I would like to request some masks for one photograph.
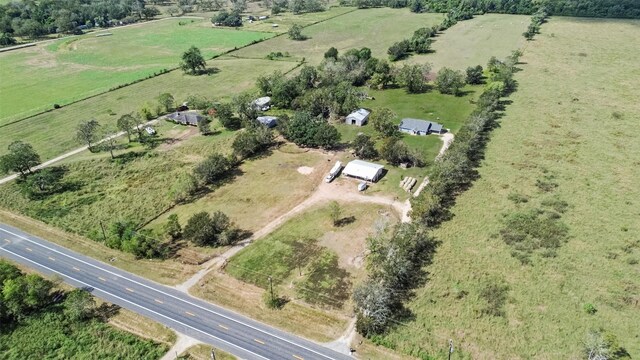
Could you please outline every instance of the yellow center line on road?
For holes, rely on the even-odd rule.
[[[226,330],[230,329],[229,328],[223,325],[219,324],[218,326],[221,328],[225,329]]]
[[[158,303],[163,304],[163,302],[157,299],[154,299],[154,301]]]
[[[74,266],[73,269],[73,270],[78,271],[80,271],[80,269]]]
[[[196,315],[188,311],[185,312],[185,313],[190,316],[194,316]]]
[[[10,243],[11,243],[11,240],[7,239],[4,239],[5,242]]]
[[[254,341],[260,344],[264,345],[266,343],[262,341],[257,339],[254,339]]]
[[[48,259],[54,261],[56,260],[54,258],[49,256]]]
[[[106,279],[102,277],[97,277],[100,279],[98,280],[105,281],[106,283],[107,280]]]
[[[128,288],[125,288],[126,290],[130,292],[134,292],[134,290],[130,288],[126,287]]]
[[[31,252],[34,251],[30,248],[26,247],[26,250]]]
[[[296,355],[293,355],[294,358],[299,360],[303,360],[305,359],[301,357]]]

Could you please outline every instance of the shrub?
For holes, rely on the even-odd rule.
[[[596,313],[597,311],[597,309],[593,304],[589,303],[585,303],[583,306],[583,310],[588,314],[592,315]]]

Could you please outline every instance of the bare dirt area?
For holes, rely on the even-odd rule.
[[[166,132],[166,136],[167,140],[157,147],[158,151],[168,151],[180,146],[188,139],[199,134],[197,127],[186,126],[176,125],[172,129]]]
[[[314,172],[314,168],[306,166],[302,166],[297,169],[297,171],[301,174],[305,175],[309,175]]]

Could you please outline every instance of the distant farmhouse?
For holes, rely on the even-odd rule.
[[[362,108],[353,112],[346,117],[345,123],[347,124],[361,126],[365,125],[368,121],[368,120],[370,113],[371,112],[367,110]]]
[[[406,118],[401,121],[399,126],[399,130],[406,133],[417,135],[426,135],[434,133],[437,134],[441,134],[446,131],[441,124],[429,121],[417,119],[410,118]]]
[[[344,175],[355,178],[367,181],[375,182],[381,178],[384,172],[384,166],[377,164],[360,160],[353,160],[347,164],[342,173]]]
[[[278,118],[273,116],[259,116],[261,117],[257,117],[257,121],[268,128],[272,128],[276,126]]]
[[[194,112],[176,112],[171,114],[167,115],[167,119],[169,119],[179,124],[186,125],[197,126],[199,122],[203,120],[205,117]]]

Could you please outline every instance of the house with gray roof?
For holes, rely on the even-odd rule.
[[[347,124],[361,126],[365,125],[367,123],[370,113],[370,111],[362,108],[353,112],[346,117],[345,122]]]
[[[257,117],[257,121],[268,128],[272,128],[276,126],[278,118],[273,116],[259,116],[261,117]]]
[[[442,125],[431,121],[410,118],[406,118],[401,121],[399,126],[399,130],[406,133],[417,135],[427,135],[433,133],[437,134],[441,134],[445,131]]]
[[[167,115],[167,119],[171,120],[178,124],[187,125],[197,126],[199,122],[203,120],[205,117],[195,112],[174,112],[174,113]]]

